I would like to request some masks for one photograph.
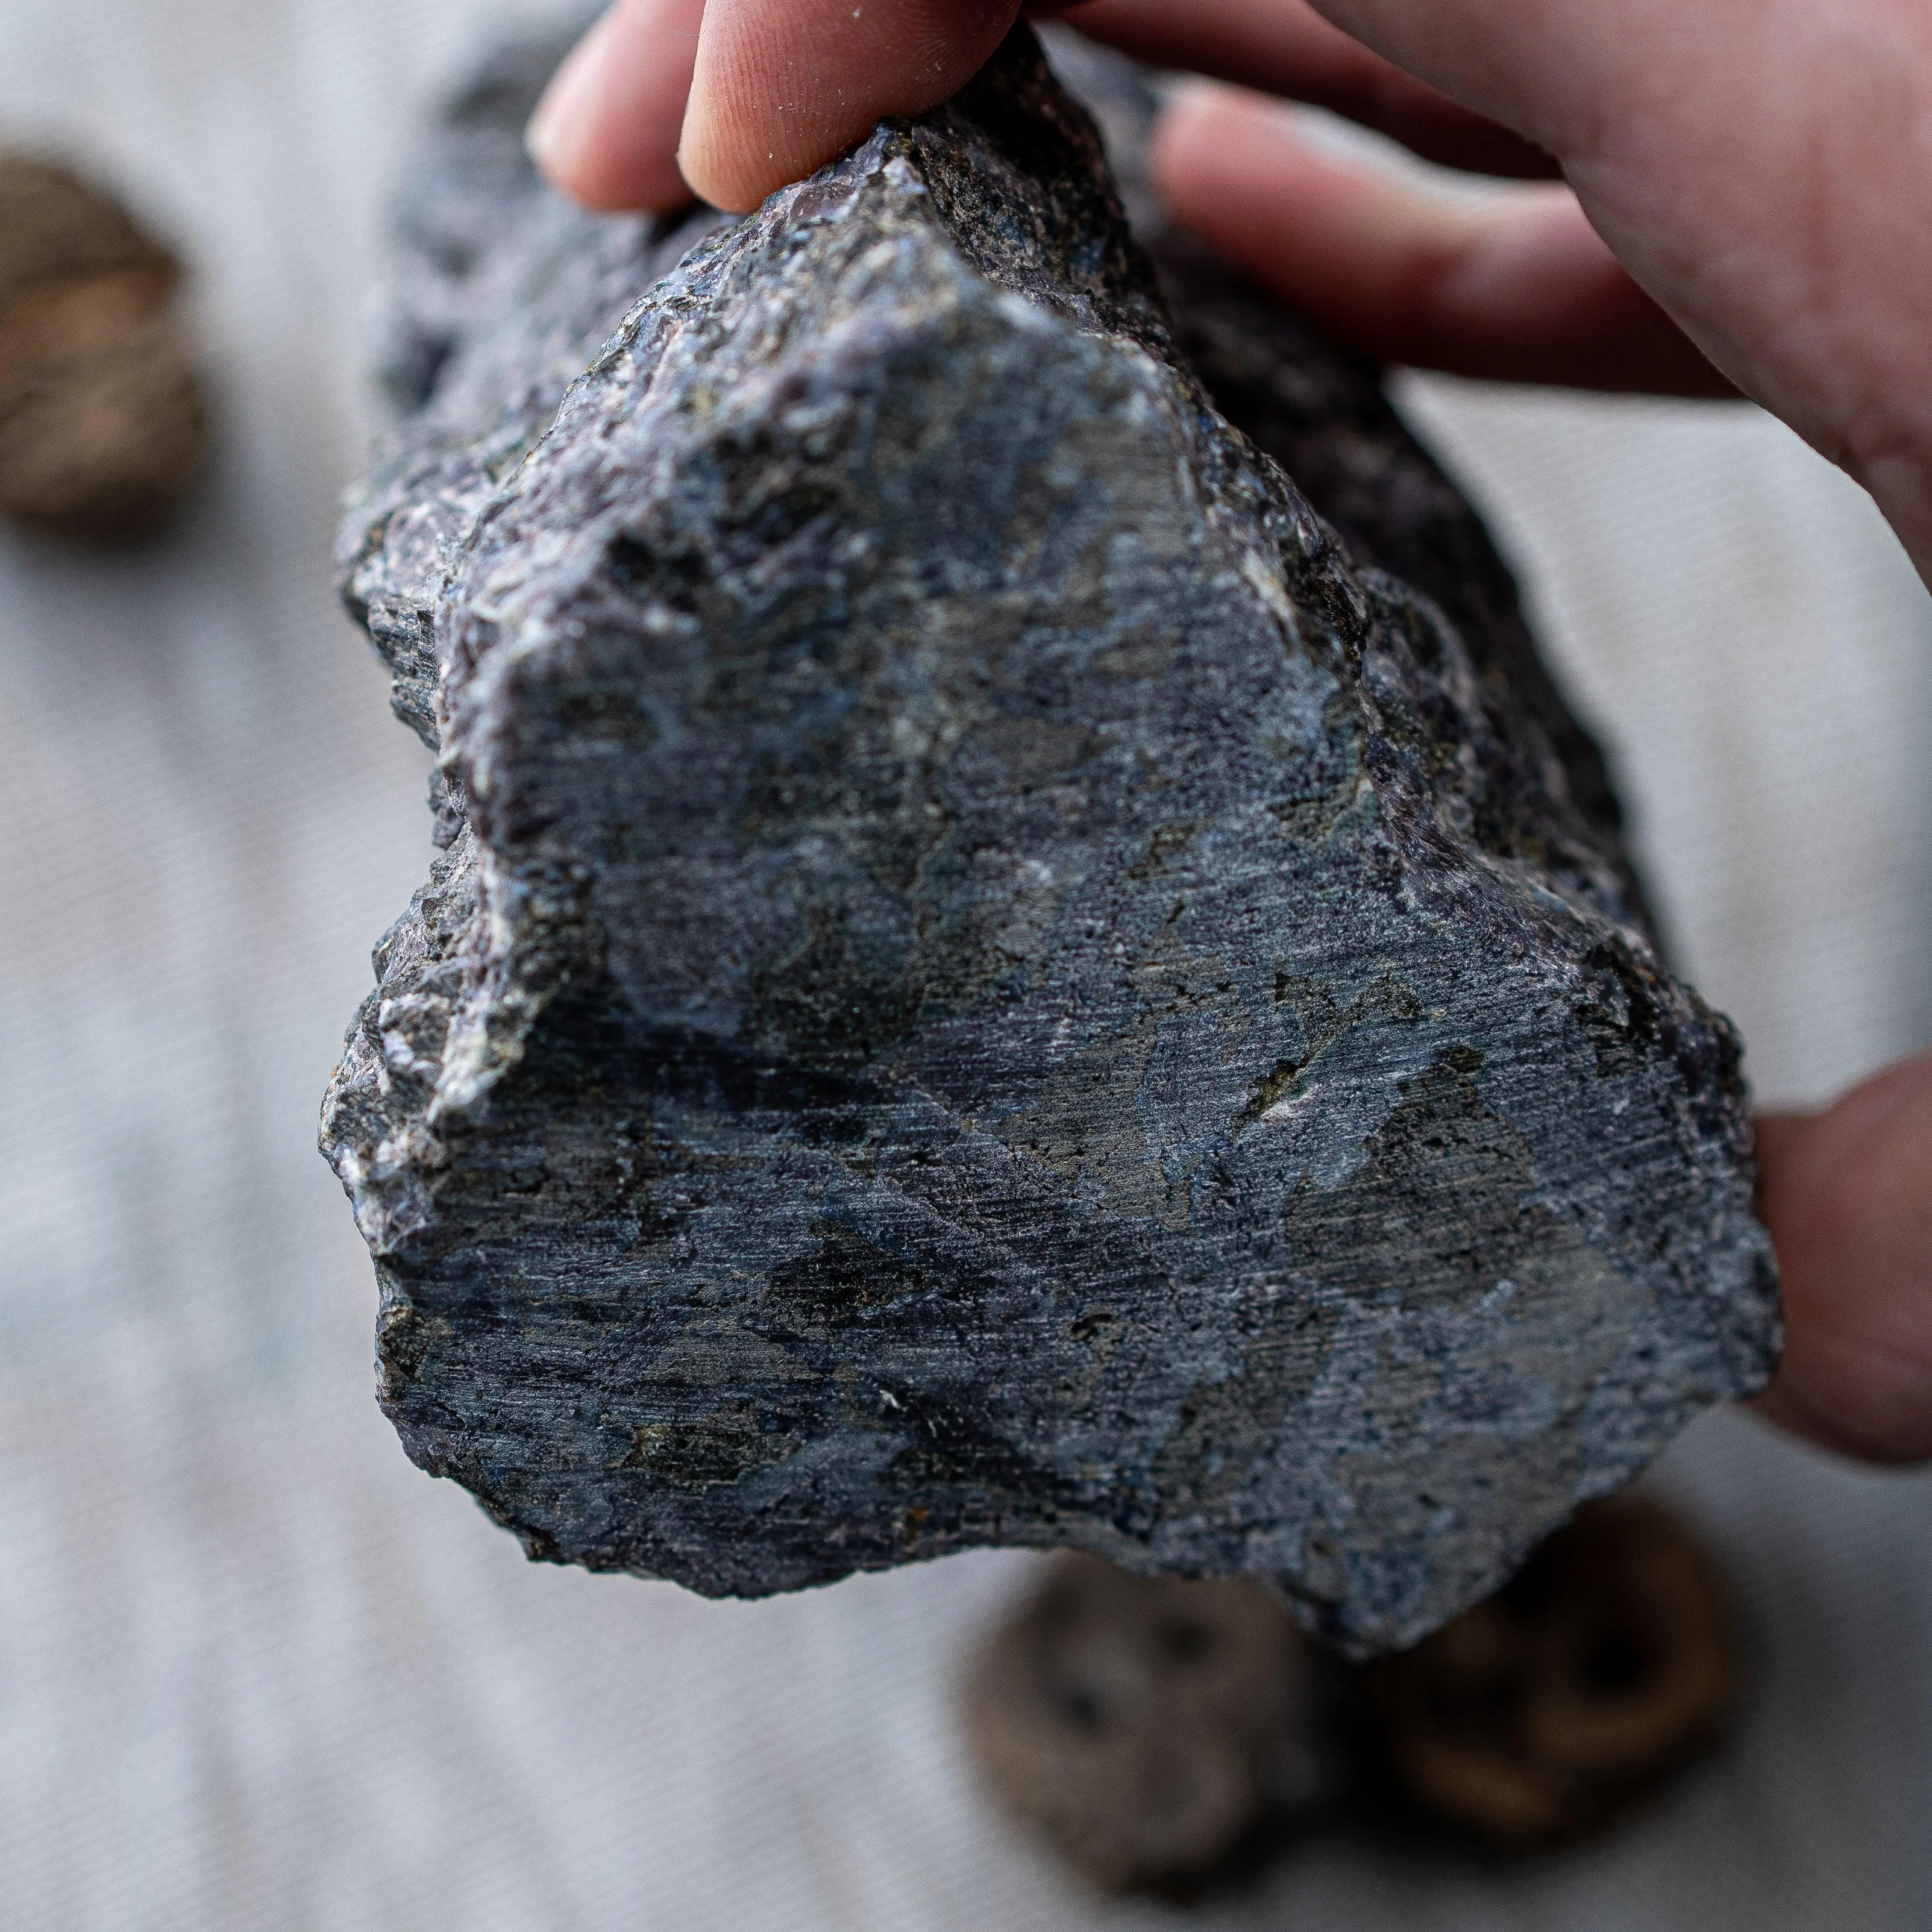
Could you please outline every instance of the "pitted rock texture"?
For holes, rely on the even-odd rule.
[[[412,192],[392,364],[407,413],[349,512],[343,561],[349,597],[395,669],[398,710],[442,748],[441,861],[376,956],[380,986],[352,1030],[323,1130],[379,1268],[381,1399],[417,1462],[465,1484],[537,1556],[759,1594],[982,1544],[1078,1546],[1139,1570],[1275,1578],[1310,1627],[1356,1651],[1411,1640],[1486,1593],[1574,1505],[1635,1474],[1705,1405],[1758,1387],[1777,1346],[1774,1274],[1756,1221],[1736,1039],[1660,962],[1621,852],[1602,766],[1538,667],[1504,572],[1467,509],[1394,421],[1373,383],[1182,245],[1157,236],[1178,322],[1125,225],[1094,133],[1022,32],[952,107],[900,124],[740,224],[701,216],[674,233],[571,213],[538,190],[515,144],[543,60],[508,56],[452,117]],[[1267,449],[1303,468],[1348,532],[1346,548]],[[1108,117],[1131,140],[1132,85],[1112,70]]]

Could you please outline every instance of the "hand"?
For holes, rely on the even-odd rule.
[[[1156,176],[1173,209],[1291,303],[1387,359],[1472,374],[1589,387],[1754,397],[1867,484],[1929,581],[1932,574],[1932,7],[1898,0],[1092,0],[1064,10],[1082,30],[1153,62],[1333,107],[1438,160],[1520,182],[1472,204],[1321,154],[1260,94],[1203,82],[1174,100],[1156,134]],[[558,186],[592,206],[674,208],[698,194],[740,209],[844,152],[882,116],[938,106],[977,71],[1021,10],[1016,0],[620,0],[561,70],[532,126],[532,149]],[[1760,1204],[1784,1270],[1788,1348],[1764,1409],[1801,1433],[1877,1460],[1932,1457],[1932,1057],[1881,1075],[1820,1116],[1770,1115],[1760,1124]]]
[[[1160,184],[1178,212],[1330,327],[1397,360],[1476,374],[1706,395],[1736,388],[1764,404],[1869,487],[1923,572],[1932,572],[1932,384],[1926,377],[1932,286],[1932,8],[1896,0],[1322,0],[1319,15],[1302,0],[1094,0],[1070,10],[1082,29],[1164,64],[1235,78],[1338,107],[1443,160],[1562,177],[1473,211],[1315,154],[1255,96],[1197,90],[1169,113],[1157,154]],[[557,184],[593,206],[670,206],[694,189],[718,205],[742,209],[852,145],[880,116],[936,106],[976,70],[1021,10],[1013,0],[620,0],[565,68],[533,125],[533,146]]]
[[[1932,1458],[1932,1054],[1871,1078],[1822,1114],[1768,1114],[1759,1121],[1760,1211],[1773,1235],[1783,1271],[1787,1346],[1776,1378],[1758,1406],[1778,1422],[1822,1444],[1879,1462],[1906,1462]]]

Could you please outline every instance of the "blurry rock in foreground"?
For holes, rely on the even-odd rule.
[[[1319,349],[1207,260],[1163,240],[1178,324],[1125,230],[1093,135],[1020,32],[956,105],[872,140],[740,224],[700,217],[676,233],[575,214],[538,189],[516,139],[547,58],[508,56],[455,112],[410,193],[390,372],[406,415],[347,514],[346,592],[394,670],[396,708],[442,750],[442,860],[389,937],[329,1096],[323,1136],[379,1265],[382,1400],[415,1459],[470,1487],[536,1556],[758,1594],[986,1544],[1078,1546],[1136,1570],[1277,1579],[1308,1626],[1357,1651],[1410,1641],[1490,1592],[1576,1504],[1628,1480],[1705,1406],[1759,1386],[1778,1343],[1770,1249],[1751,1212],[1748,1129],[1733,1034],[1660,964],[1622,855],[1601,765],[1549,686],[1481,530],[1357,368]],[[1283,470],[1213,408],[1177,342],[1258,439],[1305,471],[1350,530],[1346,551]]]
[[[178,510],[206,464],[208,440],[206,410],[176,303],[181,266],[111,201],[62,167],[18,155],[0,154],[0,514],[29,528],[94,541],[115,542],[150,535]]]

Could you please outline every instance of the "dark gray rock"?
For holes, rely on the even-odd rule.
[[[509,57],[454,114],[414,190],[392,362],[408,413],[348,514],[344,579],[395,672],[398,710],[442,748],[443,859],[389,937],[329,1097],[323,1136],[378,1262],[382,1401],[418,1463],[462,1482],[538,1556],[755,1594],[986,1543],[1080,1546],[1137,1570],[1279,1578],[1310,1626],[1355,1649],[1412,1638],[1483,1594],[1577,1503],[1634,1474],[1705,1405],[1758,1387],[1776,1350],[1775,1280],[1751,1198],[1744,1100],[1731,1030],[1662,968],[1622,856],[1601,764],[1538,667],[1507,578],[1470,512],[1394,421],[1373,382],[1172,238],[1158,237],[1178,323],[1126,232],[1092,135],[1021,33],[954,106],[873,140],[742,224],[594,221],[540,192],[515,144],[542,62]],[[1134,84],[1112,71],[1104,106],[1131,142]],[[1265,449],[1318,490],[1346,548]]]

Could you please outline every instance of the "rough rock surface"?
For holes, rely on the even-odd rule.
[[[1079,1546],[1137,1570],[1276,1578],[1309,1626],[1356,1650],[1412,1639],[1482,1595],[1579,1502],[1624,1482],[1706,1404],[1757,1387],[1776,1350],[1775,1277],[1751,1204],[1748,1130],[1734,1036],[1659,961],[1620,850],[1603,767],[1544,676],[1480,528],[1357,370],[1177,243],[1161,242],[1178,323],[1127,232],[1094,136],[1022,32],[952,107],[898,124],[742,223],[594,221],[538,190],[515,136],[548,56],[507,56],[452,116],[412,189],[391,364],[404,418],[349,512],[343,564],[350,602],[394,668],[397,709],[442,749],[441,862],[376,956],[380,986],[351,1032],[323,1130],[379,1267],[381,1399],[417,1462],[467,1485],[535,1556],[756,1594],[986,1543]],[[1131,140],[1132,84],[1104,104]]]

